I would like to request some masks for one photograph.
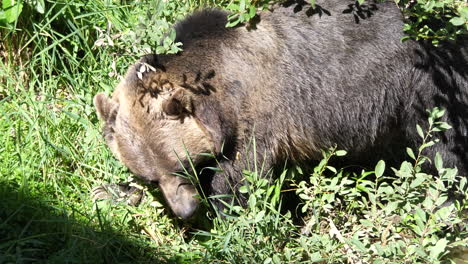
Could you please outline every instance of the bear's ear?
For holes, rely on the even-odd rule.
[[[225,112],[220,105],[219,101],[215,100],[201,100],[203,101],[197,102],[194,115],[206,132],[213,143],[215,151],[217,154],[223,151],[228,151],[223,154],[229,155],[230,149],[222,149],[225,144],[229,146],[234,145],[232,141],[234,138],[236,127],[236,117],[234,111],[230,112]]]
[[[163,101],[162,108],[163,112],[169,116],[174,117],[180,117],[184,115],[192,113],[193,109],[192,97],[182,88],[178,88],[171,94],[170,94],[168,98]]]
[[[113,110],[119,105],[113,101],[113,100],[109,98],[103,93],[98,93],[94,98],[94,103],[99,119],[105,122],[109,121],[109,119]]]

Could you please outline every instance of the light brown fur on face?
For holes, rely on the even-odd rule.
[[[95,96],[94,102],[99,118],[105,122],[104,131],[106,141],[114,155],[135,174],[148,182],[157,182],[174,214],[184,219],[190,217],[196,209],[199,201],[194,197],[197,193],[195,187],[187,180],[172,174],[181,170],[181,164],[187,163],[187,153],[196,165],[204,159],[198,153],[211,153],[215,151],[215,147],[208,132],[197,118],[192,115],[192,104],[190,92],[170,81],[166,74],[151,71],[144,73],[138,81],[125,79],[117,87],[111,99],[101,93]]]

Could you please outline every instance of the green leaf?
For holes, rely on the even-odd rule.
[[[316,167],[319,171],[326,166],[327,162],[327,160],[325,159],[321,160],[320,162]]]
[[[369,189],[364,185],[358,184],[356,187],[357,189],[363,192],[369,193]]]
[[[450,125],[445,122],[443,122],[436,128],[438,128],[442,131],[444,131],[448,130],[452,128]]]
[[[300,175],[303,175],[303,171],[301,167],[299,166],[295,166],[295,168]]]
[[[256,8],[253,4],[252,6],[250,6],[249,11],[249,15],[252,19],[256,14]]]
[[[245,186],[241,186],[239,189],[239,192],[242,193],[248,193],[248,191],[249,191],[247,186],[243,185]]]
[[[249,198],[248,203],[249,208],[255,208],[257,203],[257,198],[253,195],[252,194]]]
[[[299,193],[299,198],[300,198],[304,200],[309,200],[312,198],[307,195],[303,193],[301,193],[300,195]]]
[[[378,194],[386,193],[384,194],[389,195],[390,195],[394,193],[394,189],[389,185],[386,183],[382,184],[378,189]]]
[[[339,179],[338,177],[334,177],[330,182],[330,184],[326,187],[333,187],[337,185]]]
[[[277,254],[274,254],[273,257],[273,262],[274,264],[278,264],[282,263],[280,259],[278,252]]]
[[[401,37],[400,41],[402,42],[409,41],[407,40],[411,39],[411,37],[406,35],[402,37]]]
[[[423,139],[424,139],[424,134],[422,128],[418,125],[416,125],[418,135]]]
[[[430,252],[430,257],[433,259],[439,259],[440,256],[442,252],[444,252],[446,247],[448,243],[448,239],[447,241],[445,238],[438,241],[437,242],[431,249]]]
[[[216,167],[204,167],[202,170],[202,171],[206,169],[206,170],[210,170],[214,172],[223,172],[224,170],[220,168]],[[199,155],[201,155],[200,153]]]
[[[430,141],[420,146],[419,149],[420,153],[423,149],[430,147],[434,145],[435,143],[434,141]]]
[[[425,181],[425,177],[421,175],[418,175],[412,182],[411,181],[410,188],[414,188],[419,186]]]
[[[241,19],[241,22],[249,21],[250,17],[248,13],[244,13],[240,15]]]
[[[407,148],[406,150],[408,155],[410,155],[408,156],[414,160],[416,160],[413,150],[411,148]]]
[[[460,190],[464,191],[465,187],[467,184],[467,179],[468,178],[464,177],[460,180],[459,187],[458,185],[459,190]]]
[[[387,204],[384,209],[388,216],[389,215],[394,213],[396,212],[394,212],[397,207],[398,207],[399,203],[397,202],[391,202]]]
[[[376,203],[376,196],[372,193],[368,193],[369,199],[370,202],[375,205]]]
[[[259,179],[257,183],[257,186],[262,187],[266,186],[268,184],[268,180],[266,179]]]
[[[456,26],[460,26],[462,25],[466,23],[464,22],[466,22],[464,18],[460,17],[453,17],[453,18],[449,20],[449,22]]]
[[[373,246],[376,252],[379,256],[384,256],[385,252],[384,247],[378,243],[374,243]],[[380,260],[377,259],[372,263],[377,264],[386,263]]]
[[[348,153],[344,150],[337,150],[335,153],[336,156],[344,156]]]
[[[427,210],[432,210],[433,204],[434,204],[432,199],[430,197],[426,197],[422,204],[423,207]]]
[[[226,27],[233,27],[240,23],[240,19],[239,18],[235,20],[233,20],[229,19],[229,21],[226,25]]]
[[[466,19],[468,19],[468,6],[462,6],[464,7],[460,7],[457,11],[459,12],[460,16]]]
[[[176,39],[176,30],[172,29],[171,31],[170,29],[169,37],[169,41],[172,42]]]
[[[324,260],[321,255],[320,252],[315,252],[313,253],[309,255],[308,254],[309,260],[312,263],[319,262]]]
[[[313,7],[311,8],[315,8],[316,0],[310,0],[310,5]]]
[[[226,7],[228,10],[237,11],[241,8],[238,7],[240,6],[232,2]]]
[[[455,168],[448,168],[446,169],[445,169],[442,175],[443,179],[448,180],[454,180],[458,173],[458,170]]]
[[[445,113],[445,109],[440,109],[442,108],[435,107],[432,112],[431,115],[434,119],[438,119],[442,117]]]
[[[433,9],[435,5],[435,1],[427,1],[424,7],[427,10],[425,11],[432,12]]]
[[[421,257],[422,258],[427,258],[427,255],[423,248],[417,247],[415,248],[414,249],[415,253]]]
[[[165,48],[162,46],[158,46],[156,49],[156,53],[159,54],[163,54],[165,52]]]
[[[8,0],[3,0],[2,2],[2,6],[7,23],[12,23],[16,21],[22,11],[23,6],[22,1]]]
[[[438,197],[436,201],[435,200],[435,205],[438,206],[440,206],[447,201],[448,197],[444,195],[443,195],[439,197]]]
[[[454,208],[453,204],[449,206],[442,207],[438,210],[434,214],[436,218],[437,219],[441,221],[447,221],[452,213],[452,211]]]
[[[262,221],[265,215],[265,211],[263,210],[259,212],[255,217],[255,218],[254,222],[257,223],[261,221],[261,219]]]
[[[375,176],[378,178],[382,176],[385,170],[385,162],[382,160],[380,160],[377,164],[375,168]]]
[[[35,0],[30,3],[34,6],[34,7],[37,12],[41,14],[44,14],[45,9],[45,5],[44,0]]]
[[[1,23],[4,22],[2,23],[6,22],[6,16],[3,10],[0,10],[0,23]]]
[[[358,240],[358,239],[353,238],[351,239],[350,240],[351,244],[353,244],[359,251],[363,252],[367,252],[367,250],[365,244]]]
[[[426,214],[422,209],[418,207],[418,208],[415,209],[416,216],[420,218],[423,222],[424,222],[428,221],[426,219]]]
[[[425,226],[423,222],[419,217],[415,217],[415,219],[414,219],[416,223],[417,228],[415,227],[413,227],[413,229],[418,235],[422,235],[423,234],[423,230],[425,230]]]
[[[359,222],[363,225],[367,227],[374,227],[374,223],[367,219],[360,219]]]
[[[244,11],[246,6],[246,1],[248,0],[240,0],[239,11]]]
[[[438,171],[440,172],[443,168],[443,162],[441,156],[439,152],[437,152],[434,159],[434,163],[437,170]]]
[[[336,174],[337,172],[337,171],[334,167],[330,166],[326,166],[326,168]]]
[[[414,232],[415,233],[419,236],[422,236],[423,234],[423,227],[421,227],[420,222],[416,221],[417,223],[417,225],[413,225],[412,228],[412,229]]]

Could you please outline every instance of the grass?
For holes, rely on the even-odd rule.
[[[175,256],[176,244],[186,245],[181,234],[182,230],[158,209],[149,204],[138,209],[102,204],[93,204],[89,195],[91,188],[105,182],[118,182],[130,176],[120,164],[114,160],[104,144],[92,103],[93,96],[100,90],[111,91],[118,81],[117,76],[110,78],[109,73],[114,65],[122,73],[135,56],[117,56],[104,49],[95,49],[94,42],[99,36],[95,26],[106,28],[109,19],[117,32],[129,27],[128,20],[133,9],[144,8],[141,3],[117,6],[103,1],[94,1],[88,5],[77,2],[68,2],[51,1],[44,15],[39,15],[31,22],[19,21],[15,31],[2,30],[2,51],[5,55],[0,65],[0,99],[0,135],[1,139],[0,164],[1,205],[0,216],[0,263],[18,263],[41,262],[100,263],[151,262],[162,259],[169,259]],[[141,225],[149,232],[160,232],[163,239],[160,246],[147,234],[141,234]],[[157,223],[145,224],[152,219],[157,219]],[[27,21],[28,9],[22,14]]]
[[[203,232],[191,229],[172,217],[158,201],[159,192],[149,192],[139,207],[104,201],[94,203],[90,198],[91,188],[102,184],[126,181],[132,175],[112,157],[101,136],[101,128],[92,105],[92,98],[99,91],[111,92],[129,65],[142,54],[155,49],[154,44],[170,29],[170,24],[200,4],[213,5],[210,1],[165,2],[161,1],[88,1],[46,1],[44,14],[37,12],[32,5],[25,4],[18,21],[1,28],[0,63],[0,263],[273,263],[301,262],[308,263],[358,263],[357,259],[379,263],[437,263],[455,248],[467,245],[466,229],[458,230],[467,203],[455,205],[442,212],[428,203],[440,202],[446,191],[431,177],[424,178],[404,164],[399,170],[407,181],[417,181],[421,184],[412,187],[414,199],[408,208],[389,212],[384,208],[391,203],[402,203],[404,199],[398,195],[398,185],[383,185],[362,176],[377,174],[373,171],[356,175],[326,166],[326,160],[345,153],[334,150],[324,153],[324,161],[319,164],[310,177],[299,168],[284,171],[276,182],[269,184],[260,170],[245,171],[246,186],[241,191],[249,193],[248,207],[232,207],[232,217],[214,218],[212,228]],[[292,212],[283,214],[281,196],[283,183],[301,173],[304,181],[297,181],[295,189],[303,200],[304,226],[296,226]],[[432,186],[439,193],[429,201],[415,191]],[[175,52],[178,48],[169,40],[159,52]],[[377,202],[369,201],[369,193],[379,192]],[[455,175],[449,174],[445,180],[460,181]],[[384,245],[379,233],[388,232]],[[404,217],[405,221],[395,222],[395,216]],[[371,219],[379,224],[374,225],[362,219]],[[414,250],[404,252],[402,248]],[[445,222],[440,221],[443,213]]]

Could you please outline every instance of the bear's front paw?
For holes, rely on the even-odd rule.
[[[128,204],[132,206],[138,206],[143,198],[144,192],[140,189],[134,186],[131,186],[130,183],[121,183],[117,184],[107,184],[98,186],[93,188],[91,192],[91,196],[93,201],[104,200],[109,200],[113,202],[123,202]]]

